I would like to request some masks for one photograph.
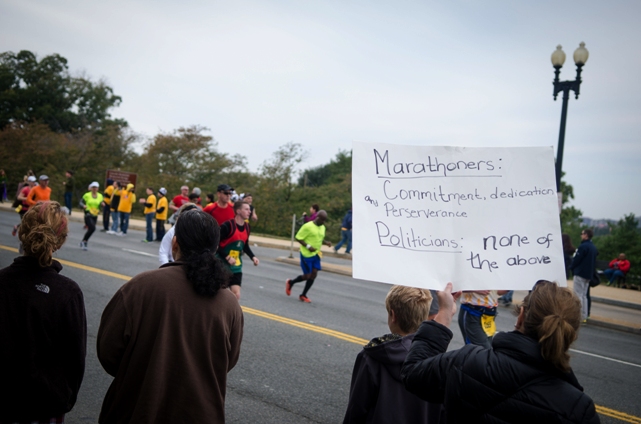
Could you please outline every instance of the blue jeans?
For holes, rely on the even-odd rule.
[[[340,242],[335,246],[334,250],[337,252],[344,243],[347,243],[347,245],[345,253],[350,253],[352,246],[352,231],[351,229],[349,230],[342,230],[341,233],[342,238]]]
[[[119,212],[120,220],[120,227],[123,234],[126,234],[127,232],[129,220],[130,213],[123,212]]]
[[[149,243],[153,241],[153,229],[152,225],[153,223],[153,219],[155,215],[155,212],[150,212],[152,213],[145,214],[146,224],[146,239]]]
[[[604,271],[604,275],[609,278],[609,283],[613,283],[617,278],[624,277],[625,275],[621,270],[609,268],[605,270]]]
[[[505,303],[511,303],[513,300],[513,294],[514,292],[515,291],[511,290],[506,293],[507,294],[502,295],[502,298]]]
[[[70,216],[71,215],[72,205],[72,192],[66,192],[65,191],[64,196],[65,205],[69,211]]]
[[[113,211],[111,215],[112,215],[113,221],[111,228],[111,229],[113,232],[117,232],[118,230],[119,216],[119,212],[115,211]]]

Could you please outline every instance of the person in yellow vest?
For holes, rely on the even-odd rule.
[[[121,184],[117,181],[114,181],[113,185],[114,189],[111,195],[110,207],[110,211],[113,221],[111,229],[105,233],[115,235],[118,230],[119,219],[119,215],[118,208],[120,201],[120,196],[123,191]]]
[[[156,211],[156,196],[154,195],[154,191],[152,187],[147,187],[146,191],[147,199],[140,199],[140,203],[144,205],[144,212],[146,223],[146,239],[142,240],[142,242],[153,242],[153,228],[152,230],[153,221]]]
[[[100,230],[100,232],[107,232],[109,229],[111,210],[110,211],[111,200],[114,190],[114,183],[113,179],[107,179],[106,183],[106,187],[103,194],[103,200],[106,206],[103,209],[103,229]]]
[[[168,215],[168,201],[166,197],[167,191],[164,187],[159,189],[158,193],[158,197],[156,211],[156,242],[161,242],[164,237],[165,233],[165,229],[164,225]]]
[[[121,190],[120,201],[118,207],[119,216],[120,222],[120,227],[121,231],[116,234],[119,236],[125,236],[127,232],[130,214],[131,214],[133,204],[136,202],[136,196],[134,192],[134,184],[128,183],[125,190]]]

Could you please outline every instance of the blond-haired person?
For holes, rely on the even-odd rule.
[[[63,266],[51,257],[66,241],[68,232],[67,219],[61,207],[57,202],[46,201],[34,204],[25,215],[19,228],[19,236],[25,255],[16,258],[12,264],[0,271],[0,422],[64,422],[64,414],[71,410],[75,403],[84,374],[86,346],[86,320],[83,295],[77,284],[72,280],[59,274]]]
[[[422,322],[429,319],[432,302],[432,296],[429,290],[402,286],[392,286],[385,300],[388,325],[391,333],[371,340],[358,355],[353,369],[348,406],[343,423],[439,423],[442,407],[438,404],[431,404],[406,391],[401,380],[400,370],[409,350],[416,331]]]
[[[440,310],[434,320],[421,324],[402,369],[403,380],[406,388],[423,399],[434,402],[443,402],[448,422],[497,423],[599,423],[593,400],[584,392],[570,366],[569,348],[578,336],[581,319],[581,302],[571,290],[541,279],[536,283],[519,308],[515,331],[496,334],[489,349],[470,344],[460,349],[446,352],[452,337],[450,329],[453,313],[446,313],[455,300],[451,294],[452,286],[449,282],[446,289],[438,295]]]

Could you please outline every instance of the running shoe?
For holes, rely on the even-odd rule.
[[[307,303],[311,303],[311,300],[307,297],[303,295],[300,295],[299,297],[300,301]]]
[[[286,282],[286,287],[285,291],[288,297],[289,296],[291,295],[291,290],[292,286],[291,283],[291,279],[287,279]]]
[[[105,234],[115,235],[116,233],[115,231],[109,230],[105,232],[107,233]]]
[[[88,242],[81,241],[80,244],[80,248],[82,248],[82,250],[86,251],[88,250],[87,243]]]
[[[14,236],[15,237],[17,233],[18,229],[17,226],[14,225],[14,226],[12,230],[12,236]]]
[[[126,236],[126,234],[122,232],[117,232],[116,235],[118,236],[122,236],[120,237],[125,236]]]

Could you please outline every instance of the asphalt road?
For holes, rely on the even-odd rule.
[[[341,423],[347,403],[352,367],[363,341],[388,332],[384,299],[389,286],[358,280],[322,271],[309,294],[312,304],[304,304],[297,299],[303,284],[295,285],[291,298],[284,294],[284,280],[299,274],[299,268],[273,261],[276,257],[286,255],[282,250],[255,247],[254,251],[261,260],[259,267],[245,265],[241,304],[245,310],[245,332],[239,362],[229,375],[226,406],[228,423]],[[628,422],[641,423],[641,336],[593,327],[583,327],[573,350],[572,366],[585,390],[594,400],[604,423]],[[67,264],[61,272],[77,282],[84,292],[88,319],[88,352],[86,373],[76,406],[67,416],[67,423],[96,423],[102,400],[112,379],[102,369],[96,357],[95,344],[100,317],[105,305],[125,280]],[[81,251],[78,244],[84,232],[81,224],[72,222],[70,238],[56,256],[69,262],[129,276],[158,267],[156,243],[140,243],[144,233],[131,230],[125,238],[95,232],[89,243],[89,251]],[[18,222],[18,214],[0,211],[0,268],[8,266],[17,254],[18,240],[10,235],[12,225]],[[496,324],[500,331],[512,331],[515,319],[510,310],[502,308]],[[462,340],[455,321],[451,329],[456,333],[449,349],[462,347]],[[339,264],[342,259],[326,258]]]

